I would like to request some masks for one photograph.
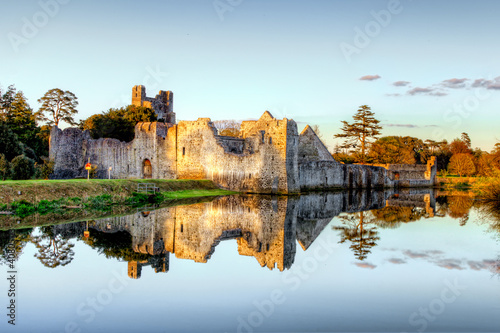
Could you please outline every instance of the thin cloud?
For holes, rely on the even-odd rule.
[[[421,94],[428,94],[434,91],[430,88],[425,88],[417,87],[408,91],[408,94],[412,95]]]
[[[370,263],[355,263],[355,265],[361,268],[370,269],[375,269],[377,266]]]
[[[381,76],[377,75],[364,75],[366,76],[362,76],[359,80],[369,81],[373,81],[381,78]]]
[[[454,89],[465,88],[465,82],[469,80],[465,78],[460,79],[456,78],[452,78],[452,79],[445,80],[440,84],[445,87]]]
[[[464,269],[461,265],[461,261],[456,259],[444,259],[436,262],[436,265],[443,268],[451,270],[454,269],[458,270],[462,270]]]
[[[409,257],[414,259],[421,258],[429,258],[429,254],[428,253],[420,252],[414,252],[410,250],[407,250],[403,252],[403,254]]]
[[[487,89],[494,90],[500,90],[500,82],[497,82],[493,83],[489,85],[488,85]]]
[[[392,258],[388,260],[390,263],[397,264],[406,264],[407,262],[405,260],[397,258]]]
[[[389,127],[395,127],[412,128],[419,128],[419,126],[418,125],[410,124],[385,124],[382,126]]]
[[[407,81],[397,81],[393,83],[394,86],[399,87],[404,87],[409,85],[411,83]]]
[[[386,94],[386,96],[394,97],[398,97],[402,95],[398,93],[388,93],[390,94]]]
[[[447,93],[441,92],[437,91],[439,92],[433,92],[428,94],[431,96],[435,96],[440,97],[448,95]]]
[[[447,93],[437,90],[433,88],[429,88],[415,87],[407,92],[408,94],[413,96],[416,95],[425,95],[441,97],[441,96],[445,96],[448,94]]]
[[[485,88],[491,90],[500,90],[500,77],[496,77],[495,79],[491,80],[489,80],[482,78],[474,80],[474,81],[471,86],[475,88]]]
[[[493,81],[489,80],[488,80],[481,78],[482,79],[477,79],[473,82],[472,87],[476,87],[474,88],[481,87],[487,87],[493,83]]]

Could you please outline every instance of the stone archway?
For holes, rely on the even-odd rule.
[[[143,179],[151,179],[152,177],[152,166],[150,160],[146,159],[145,159],[143,163]]]

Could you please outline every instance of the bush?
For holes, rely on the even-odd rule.
[[[49,179],[49,177],[54,171],[54,162],[45,157],[40,158],[43,160],[43,164],[38,164],[36,165],[37,171],[37,178],[45,179]]]
[[[134,192],[132,193],[132,197],[126,199],[126,202],[127,204],[136,206],[137,205],[141,205],[149,202],[149,197],[147,194]]]
[[[18,206],[15,212],[15,214],[21,217],[24,217],[32,214],[36,212],[36,207],[30,204],[22,204]]]
[[[55,210],[58,206],[59,206],[57,202],[45,200],[41,200],[38,204],[37,209],[38,212],[43,215]]]
[[[98,196],[89,198],[89,204],[90,208],[98,210],[109,210],[110,208],[109,206],[113,203],[112,196],[108,194]]]
[[[33,213],[36,211],[36,207],[32,205],[33,204],[25,200],[21,200],[19,201],[14,201],[11,205],[11,210],[15,212],[15,214],[21,217],[24,217]]]
[[[11,175],[12,179],[17,180],[25,180],[30,179],[34,176],[35,172],[35,164],[33,160],[23,155],[19,155],[12,160],[11,165]]]

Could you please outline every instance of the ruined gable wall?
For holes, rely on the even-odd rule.
[[[334,161],[336,162],[326,147],[313,130],[307,125],[301,133],[299,137],[298,155],[299,163],[311,161]]]

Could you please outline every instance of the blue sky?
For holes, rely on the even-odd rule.
[[[11,83],[24,92],[33,108],[38,110],[37,100],[48,90],[56,87],[74,92],[79,98],[79,118],[130,103],[132,85],[144,84],[150,97],[160,89],[174,91],[174,108],[178,120],[190,120],[202,117],[217,119],[256,119],[267,109],[277,118],[293,118],[303,127],[306,123],[319,125],[326,143],[333,149],[332,135],[339,131],[341,120],[349,120],[360,105],[369,104],[384,126],[383,135],[410,135],[425,139],[454,139],[465,131],[471,136],[473,145],[489,151],[499,139],[500,116],[497,111],[500,99],[500,64],[498,60],[500,44],[495,41],[500,25],[497,15],[500,9],[500,3],[493,1],[309,1],[230,0],[152,1],[129,1],[28,0],[5,2],[0,13],[1,49],[0,84],[4,90]]]

